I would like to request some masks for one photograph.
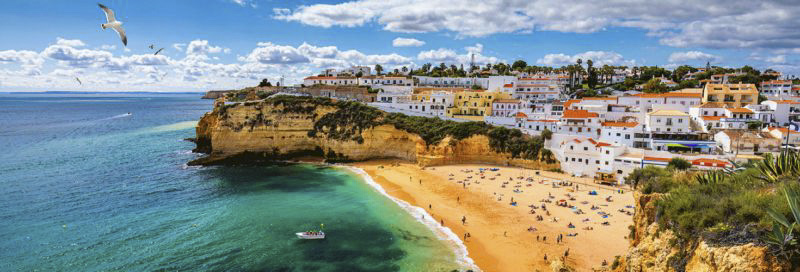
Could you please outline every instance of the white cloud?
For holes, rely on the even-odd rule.
[[[388,31],[404,33],[437,32],[453,32],[460,36],[471,36],[478,37],[500,33],[527,33],[538,30],[578,33],[588,33],[602,31],[610,27],[628,27],[646,30],[650,36],[658,37],[662,44],[679,47],[699,46],[717,48],[800,48],[800,15],[800,7],[796,1],[780,0],[753,1],[747,0],[682,0],[660,1],[629,0],[586,1],[536,0],[353,0],[344,3],[303,5],[293,9],[281,8],[273,9],[273,17],[280,20],[293,21],[308,25],[328,28],[333,26],[348,27],[362,26],[369,23],[376,23]]]
[[[249,55],[243,58],[243,60],[251,62],[257,62],[265,64],[292,64],[305,63],[309,62],[309,58],[302,54],[296,47],[277,45],[267,42],[268,43],[258,43],[258,47],[253,50]]]
[[[59,45],[73,47],[82,47],[86,45],[85,43],[80,40],[75,39],[75,40],[64,39],[58,36],[56,44]]]
[[[61,38],[40,52],[7,50],[0,52],[0,65],[18,68],[14,69],[0,69],[3,89],[11,88],[17,90],[28,88],[69,90],[147,90],[228,89],[254,85],[263,78],[277,79],[284,75],[288,84],[300,82],[304,77],[323,68],[344,67],[352,65],[373,65],[379,63],[388,69],[414,65],[412,59],[395,53],[383,54],[368,54],[355,50],[341,50],[334,46],[317,46],[305,43],[297,47],[266,42],[260,43],[249,53],[230,63],[221,63],[224,59],[210,54],[230,52],[228,48],[212,45],[208,40],[195,40],[175,47],[185,49],[186,55],[179,59],[173,59],[165,55],[113,53],[105,50],[82,48],[83,44]],[[84,85],[75,84],[74,76],[79,76]]]
[[[476,65],[481,65],[489,63],[496,63],[505,61],[494,57],[485,56],[482,54],[483,48],[482,44],[478,43],[473,46],[468,46],[463,49],[467,52],[463,54],[459,54],[454,50],[445,48],[441,48],[433,50],[423,51],[418,54],[417,57],[420,61],[424,61],[451,64],[469,64],[472,60],[474,53],[474,60]]]
[[[176,43],[171,46],[178,51],[182,52],[186,46],[186,44],[184,43]]]
[[[217,46],[210,46],[208,40],[192,40],[186,48],[187,55],[203,55],[211,53],[219,53],[224,51],[229,54],[230,49]],[[172,46],[175,47],[175,45]]]
[[[393,43],[392,43],[394,47],[418,47],[423,45],[426,43],[423,41],[412,38],[405,38],[399,37],[395,39],[394,38]]]
[[[684,63],[688,61],[716,62],[719,62],[722,58],[716,55],[711,54],[698,51],[687,51],[685,52],[674,52],[669,56],[668,61],[672,63]]]
[[[575,64],[578,59],[582,59],[584,66],[587,60],[592,60],[594,66],[611,65],[623,65],[628,66],[635,65],[635,60],[627,60],[619,53],[607,51],[589,51],[573,55],[567,55],[562,53],[554,54],[548,54],[537,60],[538,64],[550,66],[561,66]]]
[[[765,61],[767,62],[779,64],[788,62],[787,61],[785,55],[777,55],[775,56],[766,58]]]
[[[109,51],[114,50],[117,48],[116,45],[102,45],[100,48],[100,49]]]

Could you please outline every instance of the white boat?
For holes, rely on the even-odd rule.
[[[322,231],[317,231],[315,232],[300,232],[296,233],[297,238],[302,239],[324,239],[325,237],[325,233]]]

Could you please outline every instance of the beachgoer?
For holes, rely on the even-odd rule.
[[[544,260],[547,261],[547,254],[544,255]]]
[[[462,220],[460,221],[462,221],[462,225],[465,225],[466,219],[466,217],[464,216],[462,216]]]
[[[442,226],[444,226],[443,219],[440,219],[440,222]]]
[[[504,231],[504,237],[507,237],[507,231]]]
[[[429,209],[432,209],[432,205],[430,203],[429,205]]]

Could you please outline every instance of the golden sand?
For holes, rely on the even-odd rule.
[[[458,165],[431,167],[423,169],[411,163],[392,161],[371,161],[352,164],[364,170],[391,195],[425,209],[463,239],[467,232],[470,236],[464,241],[470,256],[482,271],[524,271],[549,270],[549,262],[544,260],[545,253],[549,260],[564,258],[565,251],[570,250],[564,262],[578,271],[585,271],[600,267],[603,261],[613,262],[615,256],[625,254],[629,243],[626,237],[629,233],[628,225],[632,225],[632,216],[621,211],[633,212],[634,199],[631,192],[618,193],[618,189],[594,184],[591,179],[580,179],[557,173],[541,171],[539,176],[533,170],[510,167],[502,167],[475,165]],[[553,186],[552,181],[573,181],[573,186]],[[576,209],[557,206],[557,202],[563,199]],[[485,170],[482,179],[478,168],[499,168],[499,171]],[[563,242],[557,243],[558,234],[563,235]],[[603,218],[600,212],[609,213],[608,218]],[[588,195],[594,189],[599,195]],[[575,214],[579,208],[584,214]],[[543,221],[537,220],[537,216],[543,216]],[[545,203],[547,212],[540,207]],[[538,209],[533,209],[528,205],[536,205]],[[510,205],[512,198],[517,206]],[[611,195],[612,202],[605,200]],[[592,204],[599,209],[591,210]],[[462,218],[466,218],[466,223],[462,224]],[[571,222],[575,228],[567,227]],[[526,181],[530,176],[534,181]],[[549,199],[550,203],[540,202]],[[570,200],[569,193],[575,200]],[[506,182],[505,188],[500,187]]]

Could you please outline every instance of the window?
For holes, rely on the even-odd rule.
[[[584,151],[588,151],[588,147],[584,147],[584,149],[583,147]]]
[[[611,151],[607,150],[606,149],[605,154],[610,154],[610,152]]]

